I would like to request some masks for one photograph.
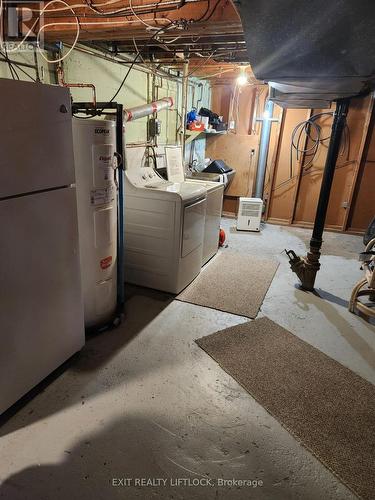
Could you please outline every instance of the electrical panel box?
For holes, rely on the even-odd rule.
[[[161,122],[160,120],[155,118],[151,118],[148,123],[149,136],[151,137],[155,137],[161,135]]]
[[[239,208],[237,222],[237,230],[248,231],[260,231],[261,218],[262,214],[263,201],[259,198],[247,198],[241,197],[239,203]]]

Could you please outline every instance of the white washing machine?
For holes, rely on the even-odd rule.
[[[206,189],[198,183],[175,183],[164,180],[152,167],[143,165],[144,148],[127,148],[125,180],[125,278],[127,282],[176,294],[180,292],[200,273],[202,261],[206,208]]]
[[[165,146],[165,163],[167,170],[169,181],[177,181],[184,182],[190,185],[201,185],[207,192],[207,202],[203,249],[202,260],[202,266],[208,262],[218,252],[219,242],[219,236],[223,202],[224,188],[224,184],[220,182],[214,182],[195,179],[190,179],[185,177],[182,154],[182,150],[180,146]],[[159,152],[158,157],[160,160],[162,153],[158,147]]]

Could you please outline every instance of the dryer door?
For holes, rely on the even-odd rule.
[[[192,252],[200,246],[203,246],[204,232],[206,209],[206,198],[190,205],[185,206],[184,210],[183,233],[181,255],[183,258]]]

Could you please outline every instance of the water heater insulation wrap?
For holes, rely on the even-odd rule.
[[[90,327],[102,324],[111,319],[116,309],[117,290],[117,192],[114,175],[116,139],[115,125],[114,121],[73,119],[73,134],[76,177],[81,267],[81,276],[84,302],[85,326]]]

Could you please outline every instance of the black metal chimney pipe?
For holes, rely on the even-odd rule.
[[[334,176],[336,164],[340,148],[342,134],[346,124],[346,118],[348,111],[350,100],[344,99],[338,101],[333,123],[331,137],[329,145],[321,187],[317,209],[312,237],[310,241],[310,246],[316,248],[320,249],[322,244],[322,236],[324,229],[330,194]]]
[[[307,256],[302,258],[297,256],[293,250],[285,251],[289,257],[292,271],[296,273],[300,280],[303,288],[307,290],[314,290],[316,275],[320,268],[320,250],[323,242],[322,237],[324,229],[331,190],[332,185],[343,132],[346,124],[346,117],[349,109],[350,99],[337,100],[337,105],[332,126],[331,137],[328,150],[318,203],[312,237],[310,241],[310,251]]]

